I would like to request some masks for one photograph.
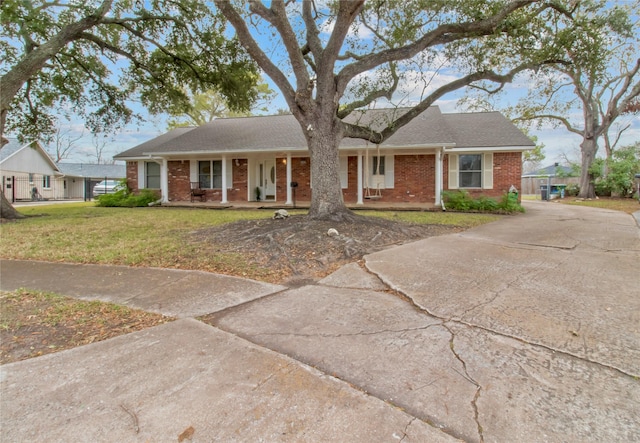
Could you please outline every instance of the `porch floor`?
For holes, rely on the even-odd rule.
[[[225,204],[218,202],[207,202],[173,201],[171,202],[162,203],[162,207],[181,207],[190,208],[239,210],[240,209],[269,209],[273,210],[280,209],[285,209],[289,210],[294,209],[308,210],[310,206],[310,201],[297,201],[295,205],[288,205],[282,202],[270,202],[266,201],[254,202],[230,202]],[[352,210],[369,210],[392,211],[436,211],[441,210],[441,206],[430,203],[380,202],[378,201],[365,200],[364,204],[346,203],[347,207]]]

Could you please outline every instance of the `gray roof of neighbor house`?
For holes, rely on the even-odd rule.
[[[0,148],[0,161],[4,160],[25,146],[25,144],[20,142],[15,138],[6,138],[10,142]]]
[[[551,176],[562,175],[566,176],[571,175],[573,171],[572,168],[566,166],[562,166],[556,163],[555,164],[539,169],[525,173],[521,176],[526,177]]]
[[[173,131],[123,152],[114,157],[118,159],[137,158],[151,155],[199,153],[225,153],[271,151],[307,151],[307,144],[302,129],[294,116],[290,115],[261,116],[217,119],[202,126],[180,133]],[[442,114],[436,105],[427,109],[384,142],[380,147],[413,147],[446,146],[458,148],[508,147],[524,149],[535,146],[533,142],[499,112],[456,114]],[[384,128],[399,115],[407,112],[409,108],[395,108],[355,111],[346,118],[344,122],[369,126],[375,130]],[[364,148],[368,143],[360,139],[345,138],[341,142],[340,148]]]
[[[64,175],[83,178],[104,179],[105,177],[111,179],[121,179],[126,177],[126,166],[122,164],[107,165],[101,164],[66,163],[58,163],[58,168]]]

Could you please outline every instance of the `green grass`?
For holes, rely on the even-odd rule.
[[[217,252],[211,246],[185,240],[192,231],[241,220],[267,218],[273,215],[273,210],[214,210],[179,208],[113,208],[97,207],[92,203],[68,204],[18,208],[28,218],[0,225],[0,257],[7,259],[38,260],[61,262],[105,264],[150,267],[160,267],[201,270],[262,279],[266,279],[268,270],[258,268],[239,253]],[[462,226],[468,228],[496,220],[499,216],[483,214],[470,214],[439,212],[358,211],[362,215],[381,217],[414,223]],[[291,214],[300,214],[305,212],[293,210]]]

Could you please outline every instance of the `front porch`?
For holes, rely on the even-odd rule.
[[[296,205],[288,205],[281,202],[233,202],[223,203],[212,201],[199,202],[176,201],[164,202],[160,206],[167,207],[194,208],[203,209],[215,209],[220,210],[227,209],[231,210],[250,209],[255,209],[274,210],[281,209],[292,210],[296,209],[301,210],[308,210],[311,202],[307,201],[296,202]],[[350,203],[344,204],[350,209],[356,211],[364,210],[387,211],[437,211],[441,210],[441,206],[431,203],[384,202],[380,201],[365,200],[364,204]]]

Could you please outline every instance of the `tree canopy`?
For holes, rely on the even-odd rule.
[[[238,39],[265,74],[274,81],[306,135],[311,155],[313,190],[310,214],[313,218],[338,217],[346,212],[340,190],[338,168],[338,143],[344,137],[362,138],[374,143],[381,143],[443,96],[477,82],[486,81],[498,90],[522,71],[561,61],[561,41],[546,33],[546,23],[557,20],[556,16],[572,14],[562,3],[536,0],[480,0],[334,1],[326,3],[313,1],[298,3],[281,0],[240,2],[215,0],[216,6],[235,28]],[[380,130],[373,130],[371,126],[345,123],[342,119],[357,110],[383,103],[410,106],[409,110],[400,113]]]
[[[5,0],[1,3],[0,16],[3,26],[0,48],[3,56],[0,60],[0,134],[13,129],[21,138],[40,138],[54,132],[56,115],[67,113],[86,117],[86,126],[94,133],[115,130],[135,118],[129,99],[139,100],[153,112],[161,112],[169,106],[188,107],[187,91],[194,92],[215,87],[233,110],[250,109],[256,97],[254,86],[258,77],[255,65],[246,55],[236,41],[225,36],[224,21],[201,2],[194,0],[134,2],[122,0],[83,1]]]

